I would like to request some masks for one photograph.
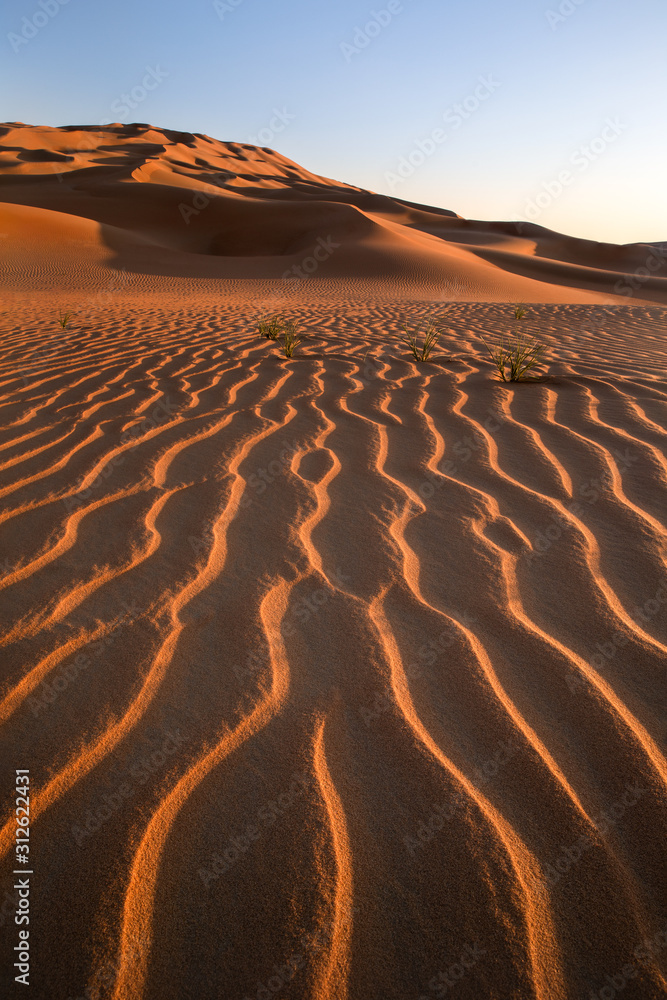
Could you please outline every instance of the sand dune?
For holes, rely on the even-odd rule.
[[[324,181],[269,152],[141,126],[53,130],[14,126],[4,136],[3,225],[9,245],[0,367],[0,751],[5,789],[24,766],[31,777],[32,997],[103,1000],[425,1000],[588,1000],[591,996],[651,1000],[667,996],[666,534],[667,462],[666,309],[601,291],[642,253],[636,248],[592,251],[561,236],[518,236],[508,225],[476,224]],[[501,300],[536,291],[524,323],[548,348],[545,382],[511,386],[495,380],[482,343],[509,330],[512,308],[482,299],[495,286]],[[203,212],[200,229],[182,232],[163,213],[221,165],[237,175],[217,197],[228,226],[203,250],[217,223]],[[345,234],[327,273],[284,283],[280,270],[305,254],[325,219]],[[437,317],[444,332],[431,364],[416,364],[400,342],[400,323]],[[298,321],[305,337],[291,360],[256,333],[257,317],[281,309]],[[1,909],[3,959],[12,967],[14,902],[8,883]],[[0,847],[7,871],[15,864],[12,803],[1,816]],[[437,274],[481,301],[445,301]],[[643,283],[641,297],[661,294],[659,276]],[[59,308],[74,311],[66,330],[56,323]],[[47,179],[43,168],[53,163],[69,173]]]
[[[272,150],[139,124],[54,128],[9,124],[0,127],[0,228],[5,248],[11,252],[10,279],[13,288],[22,285],[38,260],[43,288],[77,287],[104,282],[104,270],[121,269],[141,277],[154,290],[164,289],[164,278],[200,279],[209,289],[222,279],[378,279],[394,286],[461,300],[555,302],[667,301],[667,259],[661,244],[617,246],[564,237],[531,223],[483,223],[462,219],[453,212],[411,204],[312,174]]]

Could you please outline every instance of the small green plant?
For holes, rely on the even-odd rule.
[[[415,335],[409,332],[406,324],[402,324],[404,335],[401,339],[404,344],[410,349],[416,361],[420,362],[424,362],[428,361],[430,355],[437,344],[440,336],[440,331],[436,325],[430,320],[426,324],[423,336],[423,343],[420,347],[418,342],[421,326],[418,327]]]
[[[61,309],[59,312],[59,317],[58,322],[62,329],[65,329],[70,319],[72,314],[69,312],[63,313]]]
[[[512,337],[507,343],[503,336],[498,347],[492,349],[485,340],[485,346],[498,373],[499,379],[504,382],[535,381],[541,377],[531,373],[542,363],[545,346],[520,333],[516,325]],[[527,310],[521,305],[516,305],[514,313],[514,318],[518,325],[525,316]]]
[[[293,357],[294,348],[301,342],[301,338],[298,336],[296,324],[292,321],[288,321],[284,323],[283,346],[284,355],[289,358]]]
[[[267,339],[277,340],[283,329],[284,322],[281,316],[276,315],[267,320],[260,320],[258,326],[258,331],[261,336]]]
[[[504,382],[535,381],[541,377],[530,373],[542,362],[542,353],[545,349],[543,345],[538,344],[533,340],[517,336],[513,342],[506,343],[502,337],[499,346],[494,349],[484,342],[493,363],[497,370],[499,379]]]

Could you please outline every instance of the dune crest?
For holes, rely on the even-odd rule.
[[[104,282],[104,271],[119,270],[141,276],[142,286],[160,291],[166,278],[201,281],[210,287],[222,279],[276,279],[295,284],[310,279],[362,279],[408,289],[429,289],[452,299],[574,302],[667,301],[667,256],[662,244],[617,246],[570,238],[528,222],[480,222],[466,220],[451,212],[384,196],[313,174],[273,150],[138,123],[56,128],[11,124],[0,125],[0,226],[12,257],[8,276],[14,287],[30,283],[28,260],[40,259],[42,284],[75,287]]]

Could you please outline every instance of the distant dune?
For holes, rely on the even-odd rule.
[[[43,281],[86,285],[100,278],[99,269],[112,267],[147,276],[198,279],[276,279],[341,278],[384,282],[394,288],[431,289],[453,299],[548,302],[667,301],[667,257],[662,245],[611,245],[570,238],[529,223],[485,223],[462,219],[454,213],[380,195],[310,173],[273,150],[138,123],[54,128],[10,123],[0,127],[0,232],[13,261],[7,278],[16,286],[29,281],[38,259]]]

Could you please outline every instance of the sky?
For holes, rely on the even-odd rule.
[[[136,121],[271,147],[315,173],[406,200],[450,209],[469,219],[528,220],[569,235],[608,242],[667,241],[667,116],[663,105],[667,86],[667,2],[661,0],[376,0],[148,0],[5,0],[0,17],[2,120],[54,126]]]

